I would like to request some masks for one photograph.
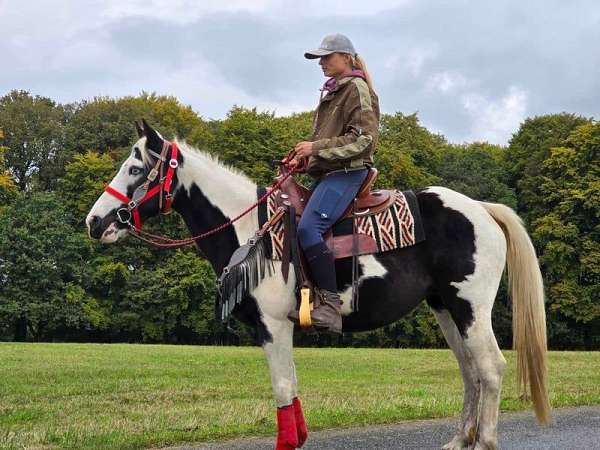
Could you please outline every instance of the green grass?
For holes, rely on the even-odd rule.
[[[255,348],[137,345],[52,344],[20,344],[0,343],[0,448],[134,449],[253,435],[272,435],[275,429],[274,410],[268,371],[262,349]],[[295,357],[300,386],[300,392],[311,431],[326,428],[388,423],[411,419],[459,415],[462,403],[462,384],[456,360],[449,350],[329,349],[295,349]],[[600,404],[600,352],[550,352],[550,396],[553,407]],[[518,399],[514,384],[515,354],[504,350],[508,365],[503,385],[501,411],[530,409],[529,404]]]

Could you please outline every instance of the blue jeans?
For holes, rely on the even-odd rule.
[[[298,226],[297,233],[300,246],[304,250],[316,244],[323,242],[323,235],[341,217],[357,194],[368,173],[368,168],[356,170],[333,172],[321,178],[312,188],[312,194],[304,210]]]

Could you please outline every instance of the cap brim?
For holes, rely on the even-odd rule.
[[[334,53],[334,51],[332,50],[321,49],[318,49],[310,51],[304,53],[304,57],[308,59],[313,59],[320,58],[320,57]]]

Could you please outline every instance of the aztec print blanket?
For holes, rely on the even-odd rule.
[[[385,210],[371,216],[361,216],[356,218],[358,233],[364,234],[373,238],[377,245],[378,252],[383,252],[414,245],[426,239],[424,231],[418,203],[413,190],[400,191],[396,190],[394,194],[396,198],[393,204]],[[284,226],[283,221],[279,221],[270,232],[270,258],[274,260],[281,260],[284,240]],[[259,208],[259,217],[261,225],[273,216],[276,210],[275,202],[273,197],[269,197],[268,201],[262,205],[262,212]],[[332,231],[334,236],[352,234],[352,219],[346,218],[335,225]]]

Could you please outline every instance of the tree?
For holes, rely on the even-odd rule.
[[[160,96],[143,92],[139,97],[128,96],[116,99],[108,97],[96,97],[90,101],[84,101],[71,105],[73,112],[68,124],[68,129],[66,146],[75,153],[84,153],[90,150],[102,153],[110,153],[122,148],[130,148],[137,138],[133,122],[145,118],[153,124],[165,138],[171,139],[177,136],[185,139],[193,145],[204,145],[209,139],[209,131],[205,122],[188,106],[181,105],[175,97],[169,96]]]
[[[446,141],[443,136],[430,133],[427,129],[420,125],[416,113],[408,116],[401,113],[396,113],[392,115],[383,114],[381,118],[380,137],[377,151],[375,155],[375,164],[381,172],[377,184],[382,187],[405,189],[412,189],[438,183],[440,179],[434,173],[437,166],[443,149],[446,145]]]
[[[543,163],[538,178],[541,182],[538,189],[543,199],[543,207],[550,212],[533,220],[533,236],[541,252],[540,258],[547,282],[550,309],[581,324],[600,326],[600,230],[600,123],[586,123],[575,128],[564,142],[564,146],[551,148],[549,156]],[[595,339],[597,346],[600,336],[591,336],[590,328],[585,338],[589,349],[593,345],[590,339]]]
[[[224,120],[205,121],[175,97],[144,93],[120,98],[101,97],[64,106],[23,91],[13,91],[0,100],[0,337],[14,339],[77,340],[147,342],[221,343],[222,327],[214,317],[215,274],[194,248],[171,251],[155,249],[128,237],[111,246],[88,239],[83,219],[137,139],[132,121],[145,117],[168,139],[179,136],[195,147],[204,148],[244,172],[259,184],[270,185],[274,172],[271,160],[280,159],[299,141],[310,138],[312,126],[311,111],[278,118],[271,112],[234,106]],[[567,113],[528,118],[513,136],[507,148],[486,143],[454,144],[421,126],[417,114],[382,114],[376,165],[380,171],[377,186],[405,189],[444,184],[475,199],[500,202],[517,208],[531,234],[541,264],[547,291],[547,322],[551,348],[600,348],[599,278],[600,262],[598,159],[599,135],[597,122]],[[435,347],[446,345],[431,313],[423,303],[400,321],[372,332],[347,334],[337,342],[323,336],[298,333],[294,340],[304,345],[404,346]],[[504,278],[493,311],[494,328],[501,347],[510,349],[512,332]],[[187,236],[187,229],[177,214],[149,220],[144,229],[169,236]],[[231,325],[242,344],[254,344],[253,331],[235,320]]]
[[[503,203],[516,209],[517,199],[513,189],[508,186],[507,174],[503,164],[503,159],[505,150],[503,147],[486,143],[474,143],[463,145],[448,145],[440,156],[440,161],[435,172],[441,179],[443,185],[477,200]]]
[[[17,190],[12,178],[8,172],[5,165],[4,160],[4,155],[8,148],[0,146],[0,212],[1,214],[2,207],[8,204],[12,199],[15,195]],[[0,140],[4,137],[2,128],[0,130]]]
[[[308,139],[310,135],[311,125],[309,113],[298,114],[283,118],[278,118],[271,112],[257,112],[256,108],[250,109],[234,106],[229,112],[225,120],[214,126],[214,138],[210,150],[218,155],[222,161],[243,171],[259,184],[266,185],[271,184],[274,173],[271,161],[282,159],[293,147],[299,141]]]
[[[3,128],[3,136],[0,140],[0,144],[7,148],[4,157],[6,166],[13,178],[18,188],[22,191],[34,189],[49,190],[53,188],[57,179],[61,174],[65,163],[69,158],[69,152],[64,150],[64,127],[67,113],[63,107],[54,103],[51,99],[39,96],[31,96],[28,92],[15,90],[0,98],[0,122]]]
[[[96,200],[102,193],[104,188],[117,171],[117,167],[115,161],[108,155],[89,151],[83,154],[74,155],[73,161],[66,166],[64,176],[59,180],[57,191],[60,197],[72,213],[76,223],[82,226],[87,215]]]
[[[533,218],[542,216],[546,213],[544,197],[539,189],[541,185],[540,170],[544,161],[549,156],[551,148],[561,146],[564,141],[576,127],[585,123],[589,123],[590,120],[574,114],[562,113],[561,114],[545,115],[526,119],[521,125],[518,131],[514,133],[509,143],[508,150],[504,155],[508,176],[508,185],[515,188],[518,199],[518,212],[529,224]]]
[[[78,328],[91,327],[100,323],[98,316],[103,314],[94,298],[85,294],[80,286],[88,266],[89,243],[70,226],[69,213],[53,193],[21,193],[0,217],[0,329],[5,335],[14,329],[14,339],[21,340],[30,337],[36,340],[52,338],[53,332],[63,327]]]

